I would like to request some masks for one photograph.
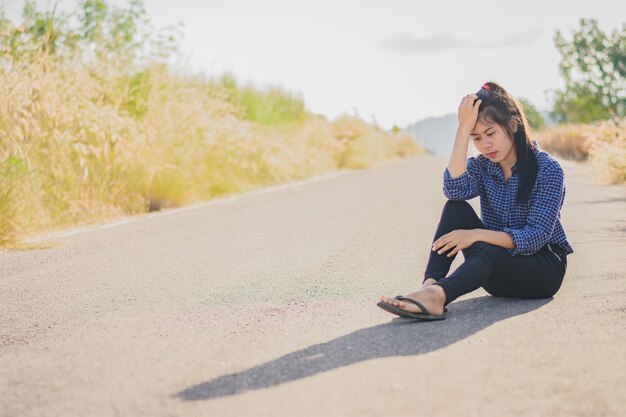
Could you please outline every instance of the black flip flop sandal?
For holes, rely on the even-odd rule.
[[[395,306],[391,304],[380,301],[377,305],[384,310],[397,315],[404,318],[415,319],[423,321],[432,321],[441,320],[445,319],[445,315],[436,315],[430,314],[426,308],[419,302],[415,300],[409,298],[397,296],[396,299],[401,301],[408,302],[412,303],[419,307],[422,311],[422,313],[412,313]]]
[[[402,295],[398,295],[394,297],[395,299],[399,300],[403,300],[404,296]],[[444,309],[443,311],[445,314],[448,310],[444,305]]]

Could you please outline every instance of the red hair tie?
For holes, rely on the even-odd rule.
[[[482,87],[482,88],[487,90],[490,91],[491,91],[490,87],[486,84],[485,83]]]

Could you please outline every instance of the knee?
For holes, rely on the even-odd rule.
[[[444,208],[453,208],[451,209],[460,208],[471,207],[469,203],[467,201],[463,200],[447,200],[444,206]]]
[[[470,204],[466,201],[462,200],[447,200],[442,211],[447,214],[457,215],[461,215],[468,212],[468,210],[474,211]]]

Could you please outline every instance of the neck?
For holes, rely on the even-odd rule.
[[[510,153],[501,161],[499,163],[500,166],[504,173],[511,173],[512,166],[516,163],[517,160],[516,155],[514,149],[511,149]]]

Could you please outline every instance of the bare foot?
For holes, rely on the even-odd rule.
[[[413,299],[423,304],[430,314],[437,315],[443,314],[444,310],[444,306],[446,299],[445,293],[442,287],[437,285],[429,285],[417,291],[407,295],[404,297]],[[398,300],[390,297],[381,296],[380,300],[386,303],[391,304],[405,311],[416,313],[422,313],[421,309],[415,304]]]

